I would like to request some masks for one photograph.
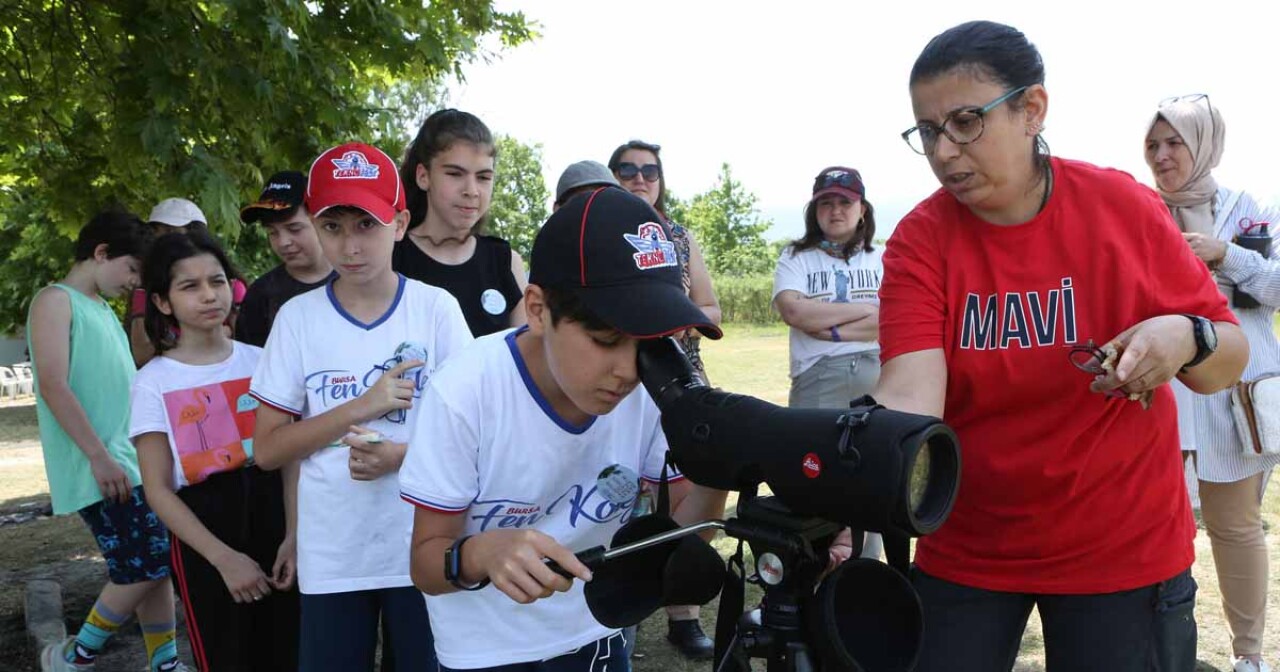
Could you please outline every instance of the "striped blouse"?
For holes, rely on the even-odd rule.
[[[1245,381],[1267,372],[1280,371],[1280,344],[1273,332],[1273,320],[1280,301],[1280,242],[1275,233],[1280,224],[1280,209],[1261,206],[1247,193],[1220,187],[1215,197],[1215,231],[1218,239],[1228,241],[1226,257],[1214,274],[1220,289],[1230,302],[1234,288],[1238,287],[1254,297],[1261,305],[1254,308],[1232,308],[1250,347],[1250,358],[1243,375]],[[1197,470],[1201,480],[1212,482],[1235,482],[1270,469],[1280,462],[1280,455],[1264,456],[1245,456],[1237,436],[1229,405],[1230,390],[1208,395],[1195,394],[1175,379],[1172,383],[1179,413],[1179,430],[1184,450],[1197,450]],[[1271,258],[1267,258],[1230,242],[1242,229],[1241,221],[1247,219],[1256,222],[1268,222],[1273,241]]]

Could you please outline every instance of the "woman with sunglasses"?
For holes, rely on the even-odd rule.
[[[963,453],[960,492],[947,522],[917,544],[912,580],[924,607],[924,639],[918,671],[982,672],[1013,667],[1030,610],[1040,613],[1048,672],[1187,670],[1195,669],[1194,582],[1190,575],[1195,527],[1183,481],[1172,378],[1203,394],[1224,389],[1238,379],[1249,354],[1243,334],[1206,269],[1183,240],[1158,196],[1122,172],[1049,156],[1041,134],[1049,103],[1040,53],[1020,31],[981,20],[956,26],[931,39],[914,64],[908,86],[916,122],[902,135],[927,161],[942,187],[902,219],[886,246],[880,311],[881,377],[874,397],[888,408],[941,417],[958,433]],[[1108,353],[1101,376],[1082,373],[1074,364],[1074,349],[1091,341]]]
[[[684,287],[690,298],[716,325],[720,322],[721,312],[704,258],[690,231],[667,217],[665,207],[665,180],[659,145],[633,140],[615,148],[607,165],[623,188],[645,200],[655,209],[669,227],[680,262]],[[700,608],[696,605],[667,606],[668,622],[667,640],[685,657],[697,660],[711,659],[714,652],[714,642],[704,633],[699,620]],[[707,381],[705,368],[700,356],[700,336],[696,330],[690,330],[676,336],[678,341],[703,381]],[[628,642],[635,638],[629,635]]]
[[[1280,211],[1262,207],[1250,194],[1218,185],[1212,174],[1223,153],[1225,130],[1222,117],[1205,94],[1166,99],[1158,108],[1148,127],[1144,155],[1158,190],[1194,255],[1211,271],[1239,321],[1250,348],[1250,358],[1242,379],[1247,381],[1280,369],[1280,345],[1271,329],[1280,300],[1280,250],[1271,242],[1271,228],[1280,224]],[[1192,455],[1197,470],[1201,510],[1214,556],[1223,606],[1232,635],[1233,672],[1270,671],[1261,654],[1268,592],[1268,554],[1261,515],[1261,500],[1270,471],[1280,462],[1280,455],[1245,455],[1233,422],[1229,391],[1200,395],[1175,382],[1182,447]]]

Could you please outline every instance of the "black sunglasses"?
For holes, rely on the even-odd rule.
[[[860,178],[856,171],[834,170],[821,174],[816,178],[813,190],[814,192],[834,186],[839,186],[855,190],[856,191],[855,185],[860,183]]]
[[[644,180],[648,182],[653,182],[658,180],[661,174],[660,167],[656,164],[645,164],[642,166],[629,162],[623,162],[618,164],[615,172],[621,180],[629,180],[634,178],[637,174],[642,175]]]

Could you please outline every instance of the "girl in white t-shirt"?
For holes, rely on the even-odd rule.
[[[805,234],[782,251],[775,274],[773,301],[783,319],[790,327],[790,406],[802,408],[849,408],[849,401],[870,393],[878,381],[880,370],[878,337],[879,287],[883,273],[882,250],[873,248],[875,229],[874,208],[865,199],[865,189],[858,170],[837,166],[822,170],[815,179],[811,198],[804,211]],[[862,556],[879,557],[881,546],[878,534],[869,535]],[[850,552],[849,548],[832,545],[833,556]]]
[[[790,406],[812,408],[847,408],[850,400],[872,391],[878,378],[878,291],[883,270],[880,250],[872,248],[875,226],[873,206],[864,199],[865,190],[859,173],[851,168],[833,167],[822,171],[815,180],[812,197],[805,210],[805,235],[783,250],[776,269],[773,301],[790,329]]]
[[[172,576],[183,602],[195,663],[200,670],[297,669],[298,598],[293,586],[295,568],[293,497],[297,473],[265,472],[254,466],[252,441],[257,403],[248,388],[262,349],[230,340],[222,324],[231,308],[234,272],[224,252],[212,238],[200,232],[167,235],[157,240],[144,263],[143,280],[147,294],[145,326],[158,355],[139,371],[134,383],[130,435],[136,447],[147,501],[172,533]]]

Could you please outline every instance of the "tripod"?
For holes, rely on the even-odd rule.
[[[765,659],[768,672],[905,672],[913,669],[921,646],[923,613],[917,595],[902,572],[876,560],[852,558],[825,575],[830,545],[844,525],[824,519],[796,515],[774,497],[756,497],[753,492],[744,492],[735,519],[707,521],[658,533],[608,549],[599,546],[577,554],[587,567],[600,567],[611,560],[709,529],[719,529],[741,542],[726,568],[719,566],[712,575],[686,574],[680,581],[714,581],[720,593],[714,671],[719,672],[749,672],[751,658]],[[648,588],[641,594],[627,594],[621,599],[634,603],[630,613],[614,609],[616,595],[599,576],[585,588],[593,613],[605,625],[620,626],[635,623],[661,604],[663,590]],[[761,609],[744,615],[745,585],[748,576],[743,559],[743,545],[750,545],[755,561],[751,581],[764,587]],[[553,570],[567,575],[556,563],[548,563]],[[640,614],[635,621],[618,620]]]
[[[716,672],[750,672],[750,658],[766,659],[768,672],[813,672],[819,669],[814,649],[810,642],[807,617],[807,604],[828,563],[828,548],[843,526],[827,520],[795,516],[774,497],[757,497],[745,493],[738,507],[738,517],[724,522],[725,534],[748,544],[755,559],[756,582],[763,587],[765,594],[759,612],[743,613],[745,575],[741,550],[730,560],[730,576],[722,592],[717,627]]]

